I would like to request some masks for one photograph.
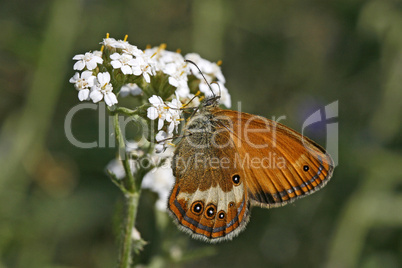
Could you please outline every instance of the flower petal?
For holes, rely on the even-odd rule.
[[[73,67],[74,70],[83,70],[85,66],[85,65],[84,61],[80,60],[81,61],[76,62]]]
[[[88,80],[88,78],[92,76],[93,72],[92,74],[92,71],[85,71],[81,74],[81,78],[87,80]]]
[[[160,153],[164,151],[165,149],[165,144],[157,144],[156,143],[155,148],[156,153]]]
[[[163,140],[167,138],[168,135],[167,134],[165,131],[160,131],[156,134],[155,139],[157,142],[158,142]]]
[[[164,124],[164,120],[161,118],[159,118],[158,123],[158,130],[161,130]]]
[[[122,67],[122,63],[121,62],[117,60],[113,60],[112,62],[111,60],[111,64],[114,69],[118,69]]]
[[[85,57],[84,56],[83,54],[78,54],[74,56],[73,59],[74,60],[81,60]]]
[[[88,70],[92,70],[96,68],[97,67],[97,63],[95,59],[92,59],[86,63],[86,66]]]
[[[156,106],[162,105],[163,104],[163,100],[158,96],[156,95],[154,95],[152,96],[147,100],[153,105]]]
[[[169,79],[169,84],[175,87],[177,87],[179,84],[177,79],[173,77],[170,76]]]
[[[154,119],[158,118],[158,110],[154,107],[149,107],[147,110],[147,117],[152,120],[156,120]]]
[[[80,90],[78,93],[78,97],[80,101],[88,100],[89,94],[90,91],[87,89],[82,89],[84,90]]]
[[[80,76],[78,72],[76,72],[73,77],[70,78],[69,82],[72,83],[76,83],[79,78],[79,76]]]
[[[105,103],[109,106],[111,106],[118,103],[117,99],[114,93],[110,92],[106,93],[104,97]]]
[[[103,98],[103,94],[98,90],[94,90],[89,94],[91,95],[89,95],[93,102],[96,103],[102,100]]]
[[[150,77],[148,73],[144,72],[143,75],[144,78],[147,83],[150,83]]]
[[[172,121],[169,125],[167,130],[168,134],[169,134],[173,133],[175,125],[174,121]]]
[[[114,54],[110,55],[110,57],[112,60],[116,60],[120,59],[121,55],[118,53],[112,53]]]
[[[99,81],[100,85],[104,86],[105,84],[109,83],[110,79],[110,74],[108,72],[104,72],[102,73],[98,73],[97,77],[98,79],[98,83]]]
[[[127,75],[128,74],[132,74],[132,68],[127,65],[123,65],[121,68],[122,73]]]

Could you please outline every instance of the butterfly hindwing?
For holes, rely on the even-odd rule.
[[[242,230],[248,221],[249,214],[248,211],[250,204],[248,198],[248,193],[244,189],[245,182],[234,183],[232,177],[241,173],[236,168],[234,162],[227,162],[225,166],[221,166],[221,159],[237,159],[234,155],[236,152],[233,147],[222,150],[209,144],[204,149],[203,145],[205,141],[213,142],[212,139],[206,138],[204,132],[200,134],[195,134],[183,139],[178,145],[173,160],[173,171],[176,178],[176,183],[171,193],[168,203],[169,210],[181,229],[189,233],[194,237],[212,242],[216,242],[233,238],[236,234]],[[225,129],[226,133],[221,134],[218,142],[222,142],[229,137],[229,133]]]

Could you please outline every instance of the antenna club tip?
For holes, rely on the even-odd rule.
[[[223,64],[222,60],[218,60],[216,64],[219,66],[221,66]]]

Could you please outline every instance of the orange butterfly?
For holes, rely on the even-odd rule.
[[[191,118],[184,129],[184,135],[178,143],[173,158],[172,167],[176,181],[168,201],[168,208],[179,228],[196,238],[211,242],[216,242],[231,239],[244,229],[248,222],[252,205],[269,208],[281,206],[312,193],[323,187],[332,176],[334,164],[329,154],[320,146],[310,139],[279,123],[262,117],[236,111],[219,109],[218,104],[219,97],[213,97],[203,103],[197,115]]]

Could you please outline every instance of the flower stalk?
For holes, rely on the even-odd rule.
[[[124,231],[119,257],[119,268],[129,268],[133,260],[133,255],[132,257],[133,249],[133,243],[134,241],[132,237],[133,235],[133,229],[135,224],[138,207],[140,195],[140,191],[134,193],[129,193],[125,195],[125,201],[126,205]]]

